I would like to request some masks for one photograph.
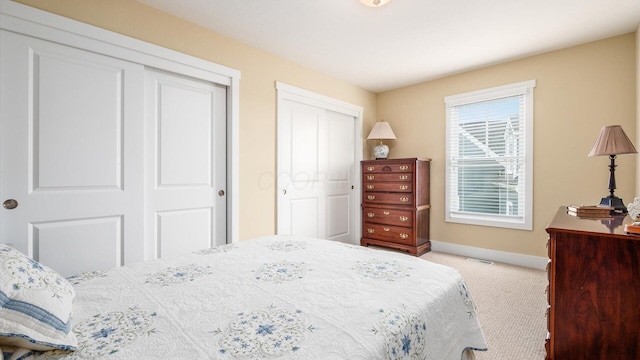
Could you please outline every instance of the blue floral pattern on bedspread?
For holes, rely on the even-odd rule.
[[[411,268],[407,268],[401,265],[396,261],[385,261],[373,259],[369,261],[358,261],[356,267],[357,272],[366,277],[377,279],[383,279],[391,281],[405,277],[410,276],[408,270]]]
[[[78,285],[87,281],[89,281],[96,278],[106,277],[107,276],[105,271],[88,271],[90,272],[85,272],[78,274],[66,277],[67,280],[73,285]]]
[[[459,292],[463,300],[464,305],[468,308],[467,313],[469,314],[469,318],[473,318],[474,317],[476,313],[476,309],[475,304],[467,287],[465,282],[461,281],[459,284]]]
[[[116,353],[121,349],[141,338],[155,333],[154,324],[156,314],[135,307],[124,311],[118,311],[105,314],[98,314],[76,325],[73,330],[78,340],[78,345],[77,350],[71,353],[58,350],[43,353],[41,358],[46,359],[56,359],[65,355],[64,360],[89,359],[94,359],[106,355]]]
[[[147,276],[145,283],[154,285],[167,286],[192,281],[205,275],[211,274],[210,266],[201,266],[194,264],[189,264],[189,265],[173,267],[169,267],[162,271],[151,274]]]
[[[290,281],[303,278],[306,272],[306,264],[303,262],[289,262],[285,260],[277,263],[264,263],[256,272],[256,279],[278,283],[285,281]]]
[[[291,311],[274,307],[264,310],[257,310],[240,313],[230,322],[226,331],[216,331],[217,335],[222,335],[218,343],[220,347],[219,353],[242,359],[251,359],[267,357],[280,357],[295,351],[299,350],[306,337],[307,332],[313,330],[313,326],[307,326],[305,319],[300,311]]]
[[[216,247],[210,248],[205,249],[197,251],[196,253],[202,255],[208,255],[228,252],[236,248],[236,244],[228,244],[224,245],[221,245]]]
[[[276,241],[269,245],[269,249],[276,251],[282,251],[286,252],[298,250],[306,249],[308,245],[306,242],[300,241],[286,240],[281,241]]]
[[[408,313],[405,309],[393,309],[389,311],[385,311],[381,309],[381,316],[377,325],[373,327],[372,331],[385,337],[385,349],[386,359],[392,360],[401,359],[411,360],[424,358],[426,333],[427,329],[426,323],[416,315]]]

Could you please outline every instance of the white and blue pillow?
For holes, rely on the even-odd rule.
[[[51,269],[29,258],[17,250],[4,244],[0,244],[0,348],[7,346],[42,351],[55,349],[68,350],[75,350],[78,341],[71,329],[72,304],[75,296],[75,292],[71,284],[63,277]]]

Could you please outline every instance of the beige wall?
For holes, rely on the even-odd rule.
[[[367,135],[376,119],[390,121],[398,138],[391,146],[391,157],[432,157],[432,206],[431,235],[434,240],[545,257],[546,225],[559,206],[571,203],[593,204],[607,194],[608,161],[605,157],[590,158],[586,156],[602,125],[621,124],[628,134],[636,134],[636,119],[640,124],[640,113],[636,115],[636,102],[640,100],[640,88],[637,92],[636,70],[640,65],[634,54],[640,45],[634,33],[486,68],[383,93],[377,95],[271,55],[131,0],[16,0],[22,3],[240,70],[242,75],[240,93],[240,240],[275,233],[275,203],[274,174],[276,167],[276,80],[365,107],[363,137]],[[444,96],[531,79],[536,79],[534,139],[534,231],[520,231],[444,223],[444,155],[445,117]],[[625,155],[618,158],[617,193],[627,203],[635,197],[636,157]],[[371,157],[368,147],[364,158]]]
[[[458,244],[546,257],[546,225],[560,206],[570,204],[598,204],[601,197],[608,195],[608,157],[586,157],[603,125],[620,124],[632,138],[636,132],[636,45],[635,34],[629,34],[477,70],[378,94],[378,116],[390,122],[398,139],[390,150],[392,157],[422,156],[432,158],[431,238],[435,240]],[[444,222],[445,162],[445,96],[528,80],[537,80],[534,96],[534,231],[524,231],[448,223]],[[616,173],[617,187],[616,194],[627,203],[633,200],[635,192],[636,162],[635,155],[618,156]]]
[[[275,203],[274,174],[276,170],[276,99],[275,82],[279,81],[363,107],[365,129],[370,129],[375,121],[375,94],[352,85],[313,71],[238,42],[144,5],[134,0],[60,0],[52,1],[30,0],[18,0],[18,2],[132,37],[224,65],[241,71],[240,95],[240,240],[275,233]]]
[[[637,149],[640,148],[640,23],[636,30],[636,137],[634,143],[636,145]],[[636,159],[637,166],[636,167],[636,183],[635,194],[640,195],[640,156],[637,156]]]

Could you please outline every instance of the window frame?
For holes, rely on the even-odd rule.
[[[445,205],[445,222],[497,227],[524,230],[533,230],[533,128],[534,120],[533,107],[535,80],[521,82],[469,92],[445,97],[444,101],[446,105],[446,126]],[[509,218],[499,215],[473,213],[464,213],[457,210],[452,210],[451,195],[452,188],[451,179],[453,152],[457,153],[458,148],[452,149],[451,137],[452,133],[452,128],[451,109],[458,106],[494,100],[513,96],[523,96],[524,106],[524,157],[524,204],[523,208],[524,214],[520,217]]]

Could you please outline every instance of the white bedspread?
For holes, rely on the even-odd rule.
[[[34,354],[36,358],[89,359],[257,359],[261,358],[344,360],[401,359],[460,360],[465,349],[486,350],[486,342],[478,322],[473,301],[457,270],[403,254],[301,237],[271,236],[205,250],[186,256],[158,260],[71,277],[77,296],[74,305],[73,328],[80,343],[76,352]]]

